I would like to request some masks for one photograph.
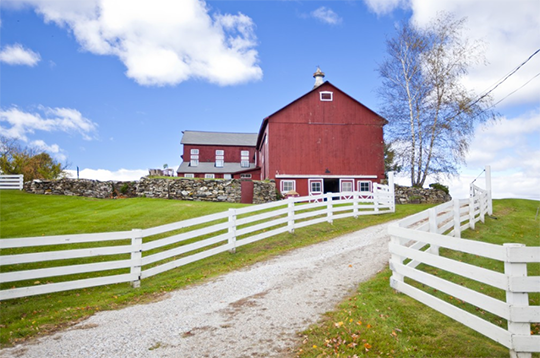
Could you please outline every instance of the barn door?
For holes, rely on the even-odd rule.
[[[351,199],[353,198],[354,186],[354,179],[340,179],[340,188],[341,198],[342,200]]]
[[[324,187],[323,186],[323,179],[310,179],[308,180],[309,190],[309,196],[315,197],[313,198],[315,199],[311,201],[317,202],[322,200],[322,197],[318,198],[316,197],[321,196],[322,196]]]

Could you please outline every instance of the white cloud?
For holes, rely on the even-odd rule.
[[[101,55],[112,55],[118,57],[127,68],[126,75],[142,85],[174,85],[190,79],[201,79],[220,85],[232,85],[262,79],[262,71],[258,64],[258,52],[254,49],[257,44],[253,21],[244,14],[212,14],[203,0],[157,0],[153,1],[139,0],[92,0],[82,1],[60,0],[56,1],[42,0],[21,0],[25,3],[35,7],[37,12],[43,15],[46,21],[55,23],[70,30],[84,50]]]
[[[55,132],[78,133],[86,140],[92,140],[92,135],[97,129],[97,124],[86,118],[77,110],[68,108],[52,108],[39,106],[38,111],[32,112],[26,112],[22,111],[16,107],[12,107],[6,110],[0,109],[0,128],[5,136],[25,141],[29,141],[27,135],[35,133],[36,131]],[[7,123],[7,127],[2,124]]]
[[[62,162],[64,162],[67,158],[62,149],[56,144],[48,145],[42,140],[34,140],[29,144],[33,147],[41,151],[49,152],[50,153],[58,160]]]
[[[322,6],[311,12],[311,16],[323,22],[324,23],[332,25],[336,25],[342,22],[342,18],[331,9],[326,7]]]
[[[32,51],[32,50],[24,48],[22,45],[18,44],[4,46],[4,47],[0,52],[0,61],[10,65],[24,65],[32,67],[37,65],[37,64],[41,59],[39,54]]]
[[[446,11],[455,14],[457,18],[467,17],[467,30],[465,34],[466,38],[483,40],[486,44],[487,65],[479,65],[472,68],[464,83],[478,94],[485,91],[523,62],[537,49],[540,42],[540,3],[536,0],[501,1],[471,0],[438,1],[424,0],[415,0],[405,1],[395,0],[388,2],[384,0],[364,0],[367,6],[378,14],[388,13],[399,6],[409,6],[413,12],[412,21],[420,26],[424,26],[436,16],[438,11]],[[492,93],[496,102],[523,85],[536,75],[540,66],[540,54],[538,54]],[[540,78],[537,78],[503,101],[500,106],[527,103],[538,103],[540,90]]]
[[[405,7],[409,3],[405,0],[364,0],[369,9],[370,9],[374,12],[379,15],[384,15],[391,12],[395,9],[399,7]]]
[[[129,181],[138,180],[142,177],[148,175],[148,170],[138,169],[131,170],[127,169],[120,169],[116,171],[112,171],[103,169],[92,169],[86,168],[79,171],[79,178],[84,179],[90,179],[102,181],[107,181],[111,180],[118,181]],[[66,170],[69,177],[73,178],[77,178],[77,170]]]

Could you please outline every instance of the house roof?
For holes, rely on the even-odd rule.
[[[373,113],[377,117],[381,120],[382,125],[388,124],[388,121],[377,113],[366,106],[357,100],[341,90],[334,85],[329,82],[330,81],[326,81],[319,86],[315,86],[314,88],[290,103],[263,119],[258,135],[256,143],[256,147],[258,148],[262,139],[263,134],[266,127],[268,123],[269,119],[286,108],[290,106],[306,96],[312,92],[316,90],[320,90],[325,85],[333,87],[335,90],[339,91],[357,103]]]
[[[250,163],[250,168],[241,167],[241,163],[232,162],[224,163],[224,167],[215,167],[215,162],[200,162],[198,166],[190,166],[188,162],[184,162],[177,168],[177,173],[209,173],[207,174],[216,173],[229,173],[231,174],[251,170],[256,168],[254,164]]]
[[[238,146],[255,146],[257,142],[258,133],[236,133],[216,132],[194,131],[185,130],[183,133],[181,144],[206,145],[215,145]]]

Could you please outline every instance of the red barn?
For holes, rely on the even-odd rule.
[[[250,167],[235,173],[250,175],[255,179],[275,179],[278,190],[284,194],[292,190],[302,195],[316,195],[328,192],[371,191],[372,182],[378,182],[384,178],[384,157],[383,126],[387,123],[385,119],[339,89],[329,82],[323,82],[324,74],[318,69],[314,76],[316,80],[314,88],[307,93],[263,120],[259,133],[254,135],[256,139],[252,146],[245,145],[243,151],[249,152]],[[178,170],[179,175],[187,173],[186,154],[197,147],[202,154],[202,148],[208,146],[208,160],[217,162],[217,157],[212,159],[212,153],[225,147],[201,140],[199,144],[185,138],[191,133],[205,133],[185,131],[182,141],[184,148],[184,161]],[[242,149],[238,140],[229,147],[234,149],[235,153]],[[237,136],[240,134],[220,133],[214,136]],[[239,158],[233,157],[231,161]]]

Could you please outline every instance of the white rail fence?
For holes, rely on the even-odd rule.
[[[11,175],[0,174],[0,190],[3,189],[11,189],[22,190],[23,188],[23,174]]]
[[[0,300],[126,282],[131,282],[134,287],[139,287],[142,279],[227,251],[234,252],[236,248],[286,232],[292,233],[295,229],[324,222],[332,223],[336,219],[386,213],[395,211],[392,178],[389,186],[376,185],[372,194],[367,198],[363,193],[353,192],[351,198],[347,198],[340,193],[326,193],[316,201],[309,197],[290,198],[281,201],[235,209],[147,229],[118,232],[40,237],[0,239]]]
[[[460,238],[461,232],[469,227],[474,229],[476,221],[483,221],[486,214],[492,213],[489,177],[489,167],[486,167],[487,191],[475,186],[471,186],[471,198],[463,200],[454,200],[409,217],[389,226],[391,241],[389,246],[391,255],[390,267],[393,272],[390,282],[391,287],[448,316],[509,348],[511,357],[531,357],[531,352],[540,352],[540,335],[532,336],[530,324],[540,322],[540,306],[529,306],[528,293],[540,293],[540,276],[527,276],[527,263],[540,263],[540,247],[526,247],[522,244],[511,244],[497,245]],[[426,265],[497,288],[506,292],[506,301],[499,300],[479,292],[443,279],[417,268],[421,263]],[[507,329],[502,328],[434,296],[410,284],[410,279],[498,316],[508,321]],[[504,273],[494,271],[444,257],[439,255],[439,248],[444,248],[504,262]]]

